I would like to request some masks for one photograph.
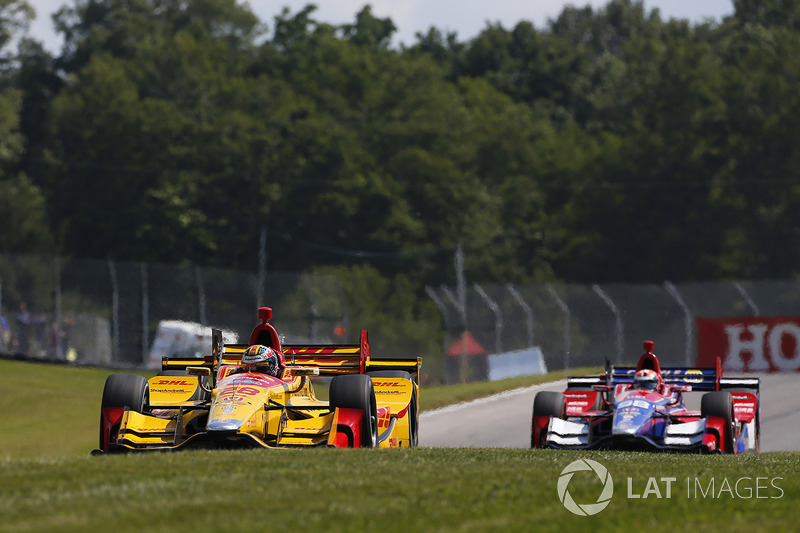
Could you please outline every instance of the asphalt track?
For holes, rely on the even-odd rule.
[[[567,382],[563,380],[541,385],[513,390],[485,398],[423,413],[420,416],[420,446],[431,447],[481,447],[526,448],[530,447],[530,429],[533,400],[537,392],[543,390],[563,391]],[[794,373],[761,375],[761,451],[800,451],[800,372]],[[687,403],[690,408],[699,409],[699,393],[687,393]]]

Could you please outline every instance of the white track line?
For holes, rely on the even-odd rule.
[[[566,379],[557,381],[513,389],[485,397],[450,405],[443,407],[420,413],[420,418],[425,418],[469,408],[479,404],[484,404],[488,402],[505,399],[509,397],[532,392],[538,389],[557,389],[562,390],[566,385]]]

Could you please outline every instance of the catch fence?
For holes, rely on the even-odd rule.
[[[232,331],[245,340],[257,321],[256,308],[265,304],[275,309],[274,324],[287,343],[353,343],[359,329],[358,318],[350,314],[346,295],[337,277],[284,273],[251,273],[229,269],[71,259],[0,254],[0,353],[112,367],[141,367],[147,362],[160,324],[171,319]],[[731,282],[583,285],[577,284],[491,285],[427,288],[427,296],[438,306],[442,321],[440,347],[432,353],[399,354],[386,350],[385,356],[423,356],[424,380],[434,383],[452,382],[465,377],[459,370],[464,354],[446,355],[467,332],[479,349],[474,360],[493,354],[540,348],[548,370],[602,365],[606,362],[633,364],[641,353],[643,340],[653,340],[662,364],[689,365],[696,359],[695,317],[797,316],[800,305],[800,281],[735,281]],[[467,375],[467,379],[486,379],[480,364]],[[388,329],[402,324],[384,324]]]

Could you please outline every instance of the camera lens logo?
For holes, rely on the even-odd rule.
[[[604,510],[608,505],[613,495],[613,481],[611,476],[603,465],[595,461],[588,459],[581,459],[573,462],[566,466],[562,471],[557,484],[557,488],[559,499],[566,509],[575,514],[581,516],[592,516]],[[583,504],[579,504],[574,501],[568,490],[568,487],[575,473],[583,471],[590,471],[595,473],[603,484],[602,492],[595,503]]]

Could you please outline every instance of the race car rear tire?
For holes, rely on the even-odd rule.
[[[335,376],[330,385],[329,397],[331,407],[359,409],[364,413],[362,424],[361,447],[373,448],[377,446],[378,440],[377,408],[373,382],[369,376],[361,374]]]
[[[733,404],[730,392],[717,391],[704,394],[701,399],[701,415],[704,417],[712,416],[725,418],[725,432],[723,438],[726,444],[721,451],[725,453],[734,453],[735,447],[733,440],[734,433],[733,430]]]
[[[417,390],[414,386],[408,412],[409,420],[409,447],[418,447],[418,430],[419,424],[418,411]],[[372,371],[367,373],[370,377],[387,378],[394,378],[407,379],[414,383],[411,373],[399,370],[383,370],[379,371]]]
[[[143,376],[126,374],[112,374],[107,379],[104,387],[101,404],[100,431],[100,449],[103,449],[104,443],[104,431],[102,415],[102,410],[109,407],[126,407],[137,412],[142,413],[145,409],[148,403],[149,394],[148,381]]]
[[[541,391],[536,394],[534,401],[531,424],[531,448],[539,447],[540,443],[537,440],[535,418],[542,416],[566,419],[565,409],[566,403],[564,394],[560,392],[550,391]]]

